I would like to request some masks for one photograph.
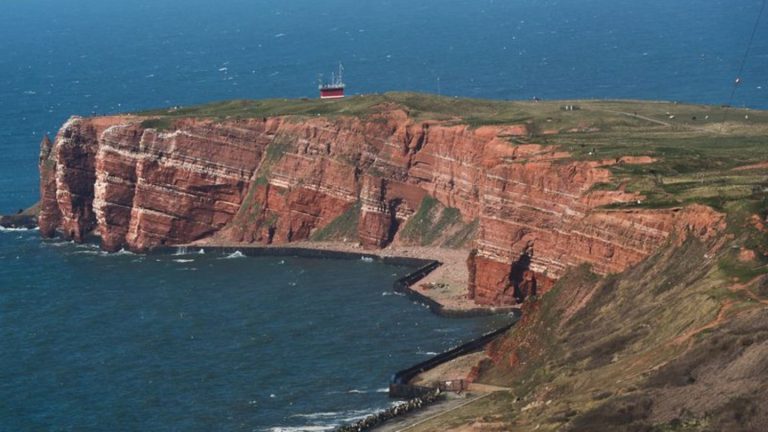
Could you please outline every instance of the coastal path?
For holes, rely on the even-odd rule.
[[[409,431],[422,424],[437,418],[455,410],[475,402],[492,394],[493,393],[482,393],[463,397],[455,396],[441,402],[430,405],[425,408],[418,411],[394,418],[371,430],[377,432],[392,432]]]
[[[645,116],[634,113],[612,110],[607,109],[589,108],[582,108],[585,110],[603,112],[618,114],[626,116],[632,117],[643,120],[653,123],[668,127],[672,127],[672,123],[662,121],[660,120]]]

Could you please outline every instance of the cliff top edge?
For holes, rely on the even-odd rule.
[[[547,123],[552,123],[552,128],[575,127],[580,125],[602,123],[607,126],[618,125],[646,127],[651,126],[699,127],[709,124],[727,122],[737,124],[768,125],[768,111],[740,108],[661,101],[631,100],[536,100],[522,101],[475,99],[406,92],[351,96],[343,99],[327,100],[302,98],[296,99],[230,100],[200,105],[149,110],[133,113],[138,116],[153,117],[167,121],[187,117],[225,119],[241,119],[286,116],[321,116],[325,117],[352,116],[364,118],[395,110],[403,110],[413,121],[433,121],[461,123],[476,127],[490,125],[516,124],[537,122],[541,128],[547,128]]]

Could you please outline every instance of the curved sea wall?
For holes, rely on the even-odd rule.
[[[603,205],[636,201],[638,196],[621,188],[609,192],[594,186],[611,180],[610,165],[649,162],[649,158],[617,158],[601,161],[578,160],[552,146],[514,143],[516,138],[531,136],[529,123],[474,127],[451,120],[418,120],[401,107],[384,105],[367,116],[264,117],[243,119],[174,118],[161,125],[151,116],[71,117],[53,140],[43,140],[40,159],[41,188],[40,231],[43,236],[61,235],[79,242],[90,234],[98,235],[105,250],[125,248],[138,251],[208,239],[226,242],[281,244],[322,238],[360,242],[366,249],[417,243],[467,248],[470,275],[468,295],[480,305],[510,305],[526,295],[545,292],[570,266],[587,263],[599,274],[618,272],[644,259],[677,233],[690,232],[707,238],[723,223],[721,215],[702,205],[659,210],[606,210]]]

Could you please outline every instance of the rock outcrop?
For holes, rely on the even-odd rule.
[[[364,247],[381,248],[393,242],[406,242],[398,234],[428,196],[457,211],[463,224],[478,223],[469,263],[471,279],[468,293],[480,304],[507,304],[545,290],[570,266],[589,262],[597,273],[618,272],[644,259],[669,239],[689,233],[708,238],[724,224],[722,216],[706,206],[695,206],[658,210],[609,210],[604,205],[637,201],[643,197],[623,190],[605,191],[593,186],[612,180],[609,165],[651,162],[650,158],[622,158],[600,161],[577,160],[548,145],[512,143],[511,139],[530,135],[528,124],[473,127],[452,122],[417,121],[399,107],[385,107],[365,118],[351,116],[317,117],[280,117],[227,120],[176,118],[161,129],[153,128],[152,118],[136,116],[85,118],[73,117],[60,130],[54,142],[43,140],[40,159],[41,189],[40,229],[43,236],[59,234],[80,242],[90,233],[100,236],[103,249],[114,251],[123,248],[140,251],[163,245],[183,244],[206,238],[232,242],[283,243],[309,239],[318,231],[340,221],[357,224],[350,228]],[[356,218],[344,217],[355,210]]]

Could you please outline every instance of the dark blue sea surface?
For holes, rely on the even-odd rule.
[[[437,317],[422,306],[392,292],[392,282],[410,269],[359,260],[253,257],[236,254],[135,255],[128,253],[106,254],[93,246],[57,241],[40,241],[35,231],[1,231],[0,240],[0,431],[62,430],[83,431],[137,430],[148,431],[182,431],[321,430],[389,406],[386,388],[391,374],[492,328],[500,322],[489,319],[450,320]]]
[[[342,60],[350,94],[407,90],[496,99],[631,98],[726,104],[745,52],[762,0],[419,0],[282,0],[28,0],[0,2],[0,155],[0,214],[33,203],[38,196],[36,166],[38,143],[45,133],[55,133],[68,116],[113,113],[165,106],[187,105],[232,98],[315,97],[318,73],[329,74]],[[733,105],[768,109],[768,16],[764,18],[758,28]]]
[[[404,90],[498,99],[635,98],[719,104],[728,102],[762,0],[421,0],[325,0],[26,0],[0,2],[0,213],[9,213],[38,200],[37,145],[45,133],[53,134],[70,115],[105,114],[234,98],[315,97],[318,73],[329,73],[342,60],[350,94]],[[35,232],[2,231],[0,239],[0,431],[43,430],[243,430],[314,426],[320,428],[389,404],[383,389],[392,371],[486,330],[487,320],[444,320],[390,292],[393,278],[407,270],[374,263],[319,260],[251,258],[231,259],[211,255],[169,256],[106,255],[89,246],[40,241]],[[768,108],[768,17],[762,18],[732,102],[737,107]]]

